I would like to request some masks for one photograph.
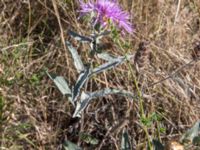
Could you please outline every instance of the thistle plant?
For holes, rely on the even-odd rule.
[[[103,53],[99,51],[101,43],[100,44],[100,39],[106,35],[110,34],[111,30],[114,29],[123,34],[127,32],[132,34],[134,29],[129,21],[130,15],[126,12],[122,10],[119,4],[116,0],[95,0],[97,1],[89,0],[86,4],[84,1],[80,0],[80,8],[79,12],[81,17],[86,15],[90,16],[90,21],[91,19],[93,33],[89,36],[84,36],[77,33],[71,30],[68,31],[68,34],[76,40],[83,43],[87,43],[91,46],[90,54],[97,55],[97,58],[106,60],[107,62],[95,68],[92,68],[90,62],[86,65],[82,62],[81,58],[78,53],[76,48],[72,46],[72,44],[68,41],[66,41],[66,44],[74,62],[74,65],[79,75],[74,85],[69,85],[65,79],[61,76],[56,76],[48,73],[49,76],[54,82],[63,95],[69,98],[67,99],[74,105],[75,109],[73,117],[81,117],[81,114],[87,106],[91,100],[97,98],[111,94],[119,94],[133,98],[136,98],[132,92],[126,91],[122,89],[113,89],[107,88],[96,91],[89,93],[83,89],[85,82],[90,79],[90,77],[97,74],[117,66],[124,62],[124,61],[132,59],[135,55],[117,56],[113,56],[107,53]]]
[[[61,76],[57,76],[47,72],[48,76],[53,80],[55,84],[63,95],[65,95],[75,108],[74,112],[73,117],[80,117],[84,110],[90,102],[94,99],[112,94],[116,94],[121,95],[127,97],[131,97],[132,100],[136,99],[135,93],[121,89],[106,88],[91,92],[87,92],[84,88],[84,84],[94,75],[98,74],[109,69],[114,68],[121,64],[127,60],[133,59],[134,55],[118,56],[114,56],[99,50],[103,47],[103,43],[100,42],[100,39],[105,36],[110,34],[114,30],[118,32],[123,34],[123,35],[128,33],[132,34],[134,30],[130,22],[129,23],[130,16],[128,13],[122,10],[119,4],[116,0],[95,0],[97,1],[90,0],[87,2],[80,0],[80,8],[79,12],[81,17],[86,15],[90,17],[91,25],[93,32],[88,36],[81,35],[71,30],[67,31],[69,35],[79,42],[89,44],[91,48],[89,52],[92,56],[96,55],[98,59],[102,59],[106,61],[106,63],[100,65],[92,69],[92,65],[89,61],[86,66],[82,61],[78,53],[76,48],[68,41],[66,41],[66,45],[73,59],[74,65],[76,69],[79,74],[77,79],[74,85],[69,85],[67,81]]]

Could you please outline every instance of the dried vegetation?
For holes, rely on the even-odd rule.
[[[116,96],[111,96],[95,100],[89,106],[80,120],[72,117],[74,109],[66,98],[62,96],[45,73],[46,69],[57,74],[65,76],[69,83],[74,82],[77,77],[77,73],[73,65],[71,57],[65,45],[65,39],[71,40],[74,46],[78,46],[77,41],[72,41],[67,34],[67,30],[71,29],[85,35],[89,34],[89,28],[83,20],[77,20],[77,5],[76,1],[64,0],[19,0],[15,1],[11,0],[0,0],[0,121],[0,149],[7,149],[11,150],[24,149],[61,149],[64,140],[67,139],[77,144],[86,149],[119,149],[120,145],[123,128],[127,128],[134,149],[145,149],[148,139],[158,138],[164,143],[170,140],[177,140],[184,131],[200,118],[200,60],[192,61],[193,60],[199,58],[199,47],[194,44],[200,41],[200,0],[189,0],[181,1],[180,6],[179,1],[167,0],[137,0],[129,1],[121,0],[121,4],[132,14],[132,21],[135,25],[136,31],[134,35],[121,38],[122,43],[121,48],[115,44],[113,39],[109,37],[104,38],[104,42],[112,44],[107,51],[115,55],[124,55],[123,50],[131,54],[136,53],[141,42],[147,41],[148,57],[141,52],[135,60],[138,65],[139,71],[137,71],[133,61],[126,63],[115,69],[94,77],[87,83],[85,87],[88,91],[92,91],[106,87],[121,88],[137,93],[137,86],[143,93],[143,99],[132,102],[128,99]],[[96,146],[80,137],[80,133],[88,134],[93,138],[97,138],[99,142]],[[87,45],[80,45],[78,51],[84,60],[88,61]],[[183,68],[177,69],[190,62],[193,62]]]

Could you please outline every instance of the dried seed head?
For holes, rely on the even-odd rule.
[[[143,70],[147,64],[148,62],[150,50],[147,46],[149,44],[146,42],[141,42],[139,45],[139,47],[136,53],[134,61],[135,65],[137,70]]]
[[[193,59],[197,59],[200,58],[200,42],[196,42],[195,45],[194,50],[193,48],[192,55]]]

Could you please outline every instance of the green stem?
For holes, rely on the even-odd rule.
[[[133,79],[135,87],[136,88],[139,99],[139,105],[140,113],[142,118],[145,118],[146,116],[144,112],[143,99],[141,91],[138,85],[138,83],[132,68],[130,63],[128,60],[128,66],[131,73],[131,75]],[[150,150],[151,150],[153,149],[151,143],[151,141],[149,137],[148,130],[146,126],[143,126],[144,131],[146,135],[148,142],[148,146]],[[126,53],[119,40],[117,40],[117,44],[120,46],[120,50],[121,48],[124,54],[125,56],[126,54]]]

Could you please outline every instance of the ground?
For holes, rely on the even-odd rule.
[[[152,139],[156,139],[165,145],[170,141],[179,142],[180,136],[200,118],[200,63],[194,54],[195,48],[200,40],[200,0],[167,0],[135,0],[131,1],[121,0],[119,4],[131,14],[131,20],[135,29],[135,33],[120,37],[120,46],[112,36],[104,37],[102,41],[111,45],[105,51],[115,55],[134,54],[138,52],[140,43],[146,42],[145,49],[150,53],[137,61],[144,61],[139,73],[133,59],[128,61],[116,68],[95,76],[90,79],[84,88],[89,92],[108,87],[124,89],[136,94],[141,93],[143,94],[134,99],[113,95],[95,99],[82,114],[81,119],[72,118],[74,108],[67,98],[63,96],[46,73],[46,71],[65,77],[70,85],[76,81],[78,74],[73,64],[72,58],[65,44],[66,39],[71,41],[74,46],[78,47],[79,43],[68,36],[67,30],[72,30],[84,35],[89,35],[91,30],[87,21],[78,18],[78,11],[79,5],[78,1],[64,0],[44,0],[26,1],[0,0],[0,7],[0,120],[0,149],[5,150],[50,149],[62,149],[64,141],[68,140],[78,145],[84,149],[120,149],[121,143],[122,131],[127,131],[133,149],[146,149],[147,145],[152,145]],[[77,50],[85,63],[91,60],[88,54],[88,44],[82,44]],[[95,58],[96,65],[103,63]]]

